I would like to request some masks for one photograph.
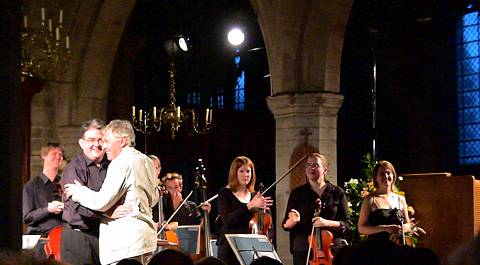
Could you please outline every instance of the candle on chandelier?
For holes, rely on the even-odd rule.
[[[180,120],[181,114],[180,106],[177,106],[177,116]]]
[[[52,32],[52,21],[50,18],[48,21],[48,28],[49,32]]]
[[[66,39],[66,49],[69,49],[70,47],[69,37],[67,34]]]
[[[28,22],[28,20],[26,15],[25,15],[23,20],[24,24],[24,28],[27,28],[28,24],[27,20]]]
[[[59,14],[59,24],[62,24],[63,22],[63,9],[60,9]]]
[[[135,114],[136,114],[135,110],[135,106],[132,106],[132,117],[135,118]]]
[[[213,122],[212,121],[212,119],[213,109],[210,109],[209,114],[209,123]]]
[[[41,9],[41,15],[42,21],[45,21],[45,9],[43,6]]]
[[[143,119],[142,115],[143,117],[142,113],[142,109],[140,109],[139,112],[139,120],[141,123]]]
[[[56,27],[56,40],[59,41],[60,39],[60,31],[59,27]]]
[[[209,122],[209,111],[211,111],[207,108],[206,110],[205,123],[208,124]]]
[[[155,122],[157,118],[157,110],[155,106],[153,108],[153,116]]]

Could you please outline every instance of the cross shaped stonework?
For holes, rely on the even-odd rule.
[[[306,127],[300,132],[301,133],[299,134],[304,136],[304,142],[307,143],[308,143],[308,137],[313,134],[310,132],[308,127]]]

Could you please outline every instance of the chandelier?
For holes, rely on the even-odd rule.
[[[194,133],[199,134],[207,134],[212,128],[212,118],[213,110],[208,108],[206,110],[204,115],[197,115],[194,109],[187,109],[182,111],[180,106],[176,105],[175,90],[175,71],[174,64],[172,61],[169,68],[169,101],[168,106],[159,108],[157,106],[153,106],[150,110],[139,109],[137,114],[136,106],[132,106],[132,122],[134,129],[144,134],[150,134],[151,132],[160,131],[162,126],[167,128],[170,131],[171,139],[175,139],[176,135],[179,130],[181,122],[183,123],[189,135]]]
[[[55,8],[50,8],[50,10],[45,7],[41,7],[40,10],[41,19],[39,27],[29,27],[30,23],[33,25],[26,15],[23,16],[23,26],[21,34],[22,47],[21,58],[21,78],[22,82],[29,78],[34,78],[42,80],[46,80],[51,78],[56,71],[61,74],[65,73],[69,62],[71,58],[70,37],[64,34],[63,13],[63,9],[56,10]],[[49,14],[55,14],[55,16],[49,16]]]

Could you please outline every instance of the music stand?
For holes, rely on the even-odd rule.
[[[274,248],[271,243],[265,235],[249,234],[225,234],[226,238],[229,244],[236,256],[241,265],[248,265],[254,260],[262,256],[267,256],[276,260],[281,261]]]
[[[40,240],[41,236],[42,235],[22,235],[22,249],[33,249]]]
[[[214,257],[218,258],[218,252],[217,239],[210,239],[210,251],[211,251],[210,255]]]
[[[182,225],[177,227],[176,232],[177,236],[179,240],[179,246],[181,250],[187,253],[194,254],[200,254],[200,232],[201,230],[200,225]]]

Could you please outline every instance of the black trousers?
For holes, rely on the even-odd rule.
[[[293,265],[304,265],[306,264],[307,256],[308,251],[295,251],[291,254],[293,254]]]
[[[98,236],[87,233],[82,231],[78,231],[70,228],[64,225],[62,232],[61,247],[61,256],[62,262],[66,262],[75,265],[100,265],[99,256],[99,245]]]
[[[230,246],[226,240],[223,240],[223,242],[219,242],[218,247],[218,258],[228,265],[238,265],[240,264],[233,251]]]

